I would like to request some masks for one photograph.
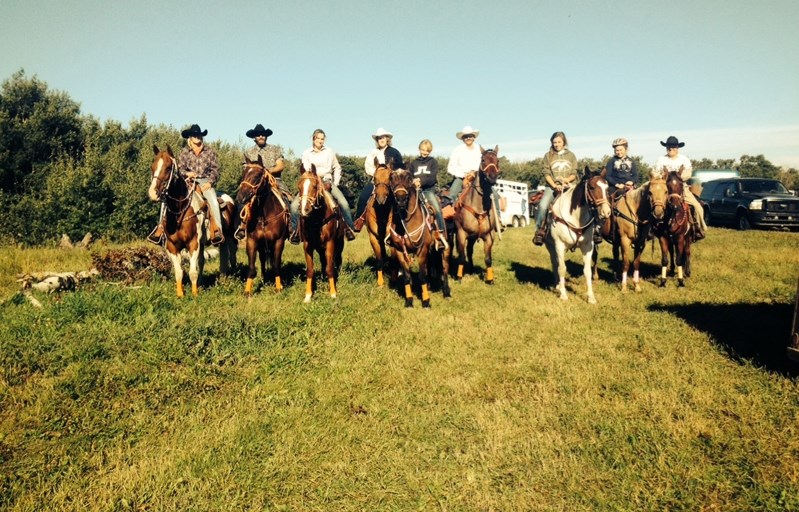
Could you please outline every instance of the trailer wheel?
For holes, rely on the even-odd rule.
[[[514,216],[512,220],[512,226],[514,227],[518,227],[520,226],[520,222],[518,217]]]

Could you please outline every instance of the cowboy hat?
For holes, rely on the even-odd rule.
[[[393,134],[389,132],[382,128],[378,128],[375,134],[372,135],[372,138],[376,140],[380,137],[385,136],[389,138],[393,138]]]
[[[479,134],[479,130],[476,130],[472,128],[473,127],[467,125],[463,129],[463,130],[456,133],[456,138],[461,139],[466,135],[472,135],[476,138]]]
[[[674,147],[681,148],[686,144],[683,142],[679,142],[679,140],[674,136],[669,136],[665,142],[661,141],[660,144],[665,147],[667,148]]]
[[[198,124],[194,124],[188,129],[186,129],[181,132],[183,138],[186,139],[190,137],[205,137],[209,131],[206,130],[202,131]]]
[[[262,124],[257,124],[254,128],[247,131],[245,135],[249,138],[254,138],[258,136],[262,136],[267,137],[271,136],[274,132],[270,129],[265,129]]]

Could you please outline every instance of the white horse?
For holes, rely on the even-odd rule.
[[[586,281],[588,302],[592,304],[596,303],[592,285],[592,257],[594,249],[593,235],[596,219],[603,220],[610,216],[611,210],[608,200],[608,187],[604,170],[600,173],[592,173],[587,166],[581,181],[575,186],[564,190],[553,202],[551,208],[551,223],[545,243],[550,255],[556,286],[562,300],[568,300],[565,283],[566,269],[565,261],[567,249],[574,251],[579,248],[583,255],[583,273]]]

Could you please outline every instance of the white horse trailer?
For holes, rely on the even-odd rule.
[[[517,182],[499,179],[496,184],[496,189],[500,197],[500,205],[505,207],[500,212],[500,220],[504,226],[522,227],[528,225],[530,221],[529,208],[529,195],[528,184],[521,182]]]

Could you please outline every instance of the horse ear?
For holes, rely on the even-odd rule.
[[[167,151],[170,156],[174,157],[173,151],[170,145],[168,143],[167,146]]]
[[[481,154],[484,154],[485,153],[485,149],[481,146],[483,145],[479,145],[480,150]]]
[[[314,174],[315,175],[317,174],[317,170],[315,164],[312,163],[311,165],[310,172]]]
[[[591,176],[592,173],[589,166],[587,164],[584,168],[584,176],[587,177]]]
[[[244,155],[245,163],[247,164],[251,164],[252,162],[246,153]]]
[[[377,167],[380,165],[379,161],[377,157],[374,157],[374,166]]]
[[[603,167],[600,172],[599,174],[602,178],[606,178],[607,170],[607,169]]]
[[[494,151],[498,156],[499,150],[499,146],[497,145],[495,145]]]
[[[157,145],[153,144],[153,149],[154,155],[159,155],[157,154],[161,152],[160,151]]]

